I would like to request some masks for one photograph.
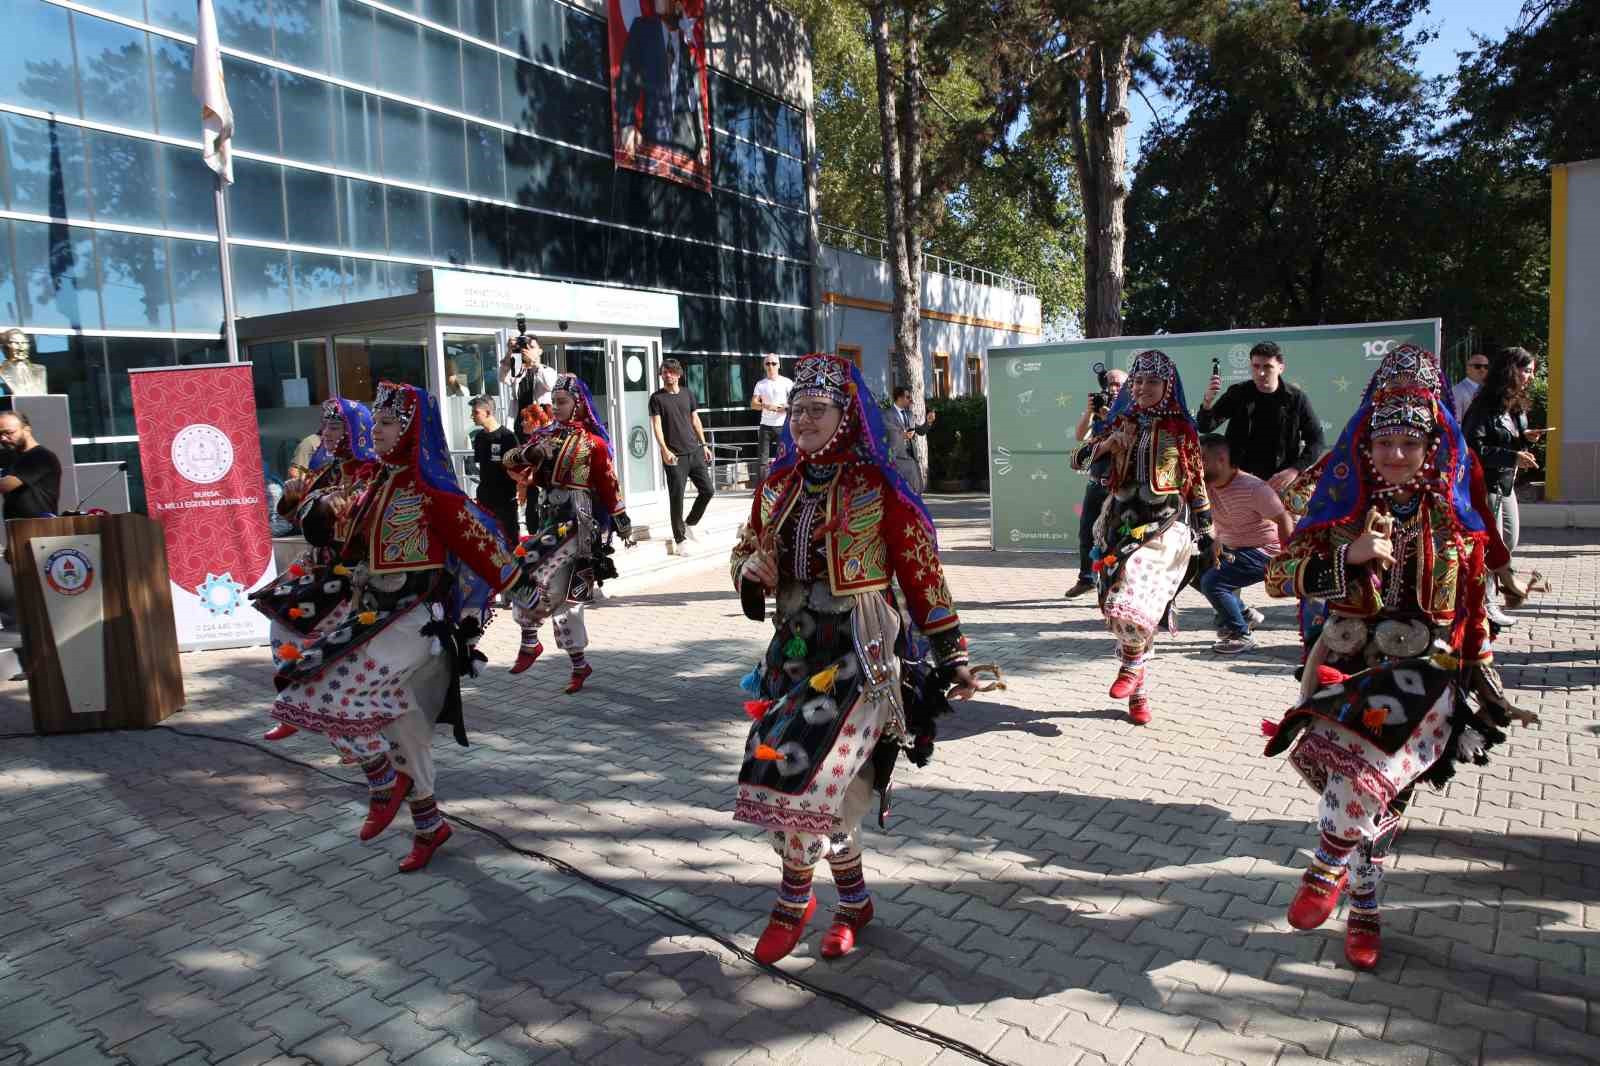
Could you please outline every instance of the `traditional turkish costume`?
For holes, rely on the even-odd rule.
[[[369,409],[359,402],[333,397],[324,402],[322,409],[322,443],[309,461],[314,474],[304,488],[279,500],[278,513],[302,528],[315,502],[333,495],[354,499],[380,469],[372,439],[372,417]],[[305,588],[326,580],[335,561],[332,543],[313,544],[273,582],[251,595],[256,607],[270,618],[272,645],[302,641],[343,616],[343,609],[319,613],[301,595]],[[298,732],[297,727],[281,721],[266,733],[264,739],[276,742]],[[340,436],[332,449],[324,442],[335,433]]]
[[[1346,930],[1346,957],[1356,967],[1370,970],[1380,959],[1378,892],[1384,860],[1417,781],[1443,786],[1459,762],[1486,763],[1486,752],[1505,739],[1504,729],[1519,712],[1508,702],[1493,663],[1484,598],[1489,533],[1474,500],[1472,457],[1442,391],[1433,354],[1406,345],[1386,359],[1332,453],[1296,533],[1266,571],[1268,593],[1324,602],[1329,611],[1307,659],[1300,702],[1275,725],[1265,723],[1268,756],[1289,750],[1292,765],[1320,796],[1318,848],[1289,909],[1290,924],[1303,930],[1319,926],[1332,913],[1347,882],[1353,895]],[[1372,441],[1397,436],[1427,441],[1428,459],[1410,484],[1392,486],[1379,475],[1371,459]],[[1393,565],[1348,563],[1350,546],[1380,518],[1390,521]]]
[[[408,799],[416,832],[413,850],[399,866],[404,873],[424,866],[451,832],[435,807],[431,738],[436,721],[450,722],[463,745],[459,681],[482,657],[473,650],[488,620],[493,596],[519,584],[520,568],[494,519],[463,495],[452,473],[436,400],[416,386],[381,383],[373,409],[378,418],[393,417],[404,429],[394,449],[379,456],[381,467],[352,503],[328,490],[307,498],[305,529],[309,541],[331,548],[333,563],[325,572],[301,574],[290,588],[303,622],[329,616],[299,639],[274,643],[278,693],[272,713],[280,721],[324,734],[347,759],[361,763],[371,787],[370,810],[359,836],[366,841],[382,831]]]
[[[1130,720],[1142,725],[1153,717],[1146,689],[1149,661],[1157,629],[1175,618],[1175,597],[1195,575],[1203,558],[1209,555],[1212,522],[1195,423],[1185,401],[1181,379],[1171,358],[1151,349],[1135,355],[1125,383],[1108,417],[1108,437],[1128,442],[1113,453],[1108,497],[1095,528],[1096,557],[1092,568],[1097,577],[1100,608],[1118,645],[1120,668],[1109,692],[1114,699],[1128,699]],[[1132,398],[1132,378],[1152,374],[1165,383],[1162,399],[1152,407],[1137,407]]]
[[[521,647],[511,672],[518,675],[531,667],[544,651],[537,632],[544,619],[552,619],[556,645],[570,656],[571,674],[565,693],[577,693],[594,670],[585,655],[588,639],[583,609],[593,602],[596,585],[616,575],[610,542],[614,531],[627,537],[631,532],[612,458],[609,435],[595,414],[589,390],[580,378],[568,373],[559,377],[551,392],[572,396],[575,405],[570,419],[538,428],[528,442],[505,459],[508,466],[519,469],[521,478],[543,490],[539,527],[517,548],[532,583],[533,599],[528,606],[514,608],[513,614],[522,630]]]
[[[934,526],[920,498],[901,477],[887,453],[880,413],[856,367],[832,355],[811,355],[798,362],[790,403],[823,399],[844,411],[838,430],[819,452],[801,453],[789,428],[732,554],[731,571],[749,617],[764,619],[766,589],[743,575],[744,564],[759,550],[776,559],[778,575],[773,636],[763,660],[746,682],[752,724],[738,781],[735,819],[764,829],[782,861],[782,888],[755,955],[766,963],[792,951],[816,907],[810,888],[815,864],[826,857],[839,893],[839,909],[821,947],[825,958],[845,954],[874,912],[862,872],[861,822],[878,791],[880,824],[887,810],[890,775],[902,745],[920,765],[931,755],[935,714],[949,710],[944,694],[956,668],[967,664],[966,644],[938,555]],[[905,614],[896,607],[891,581],[898,583]]]

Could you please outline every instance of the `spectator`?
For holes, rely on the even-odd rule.
[[[927,411],[924,423],[917,424],[911,408],[913,391],[907,386],[897,386],[893,391],[893,405],[889,427],[891,456],[897,470],[910,488],[920,496],[925,490],[924,478],[915,453],[914,438],[918,435],[926,435],[936,420],[936,412]]]
[[[673,540],[669,547],[670,554],[683,554],[685,538],[699,540],[694,531],[715,493],[708,468],[713,455],[706,441],[704,429],[696,412],[694,396],[682,386],[683,368],[677,359],[666,359],[660,368],[661,388],[651,395],[649,409],[653,431],[665,465]],[[698,494],[686,520],[683,514],[684,495],[688,481],[693,481]]]
[[[1251,381],[1237,383],[1221,394],[1221,377],[1212,375],[1196,420],[1201,431],[1210,434],[1226,421],[1226,436],[1235,468],[1265,479],[1274,491],[1284,490],[1325,451],[1322,427],[1305,392],[1282,379],[1284,360],[1278,344],[1269,341],[1256,344],[1250,351]]]
[[[288,471],[288,478],[308,478],[316,471],[314,465],[316,454],[321,445],[321,431],[308,435],[300,440],[291,456]]]
[[[788,413],[788,398],[794,382],[781,374],[779,357],[775,354],[768,354],[764,362],[765,377],[755,385],[751,408],[760,411],[759,444],[764,472],[776,454]]]
[[[1490,362],[1488,356],[1482,353],[1474,353],[1468,357],[1466,364],[1466,378],[1455,385],[1452,390],[1452,400],[1454,411],[1458,420],[1464,419],[1473,399],[1480,389],[1488,375]]]
[[[1536,357],[1521,347],[1504,348],[1492,361],[1483,383],[1463,417],[1462,429],[1469,446],[1477,455],[1485,475],[1489,507],[1508,551],[1514,554],[1520,537],[1520,515],[1515,493],[1515,479],[1518,471],[1537,469],[1538,463],[1530,447],[1548,430],[1528,428],[1527,413],[1531,405],[1529,390],[1537,370]],[[1486,591],[1488,617],[1496,626],[1509,627],[1516,621],[1501,609],[1493,582]]]
[[[478,480],[475,497],[479,506],[493,515],[513,546],[520,541],[517,507],[517,486],[505,468],[503,460],[518,443],[516,435],[497,420],[493,401],[487,396],[478,396],[471,401],[472,422],[480,429],[472,438],[472,450],[478,473]]]
[[[1078,532],[1079,564],[1077,582],[1064,593],[1067,598],[1077,598],[1093,590],[1095,586],[1091,567],[1094,544],[1094,527],[1103,509],[1107,493],[1103,476],[1097,476],[1087,465],[1083,468],[1089,476],[1082,503]],[[1097,443],[1107,428],[1106,418],[1116,397],[1126,380],[1126,372],[1118,368],[1105,371],[1106,389],[1089,394],[1075,431],[1076,439],[1082,442]]]
[[[530,534],[541,527],[539,517],[541,492],[531,467],[508,468],[508,472],[517,484],[517,501],[523,512],[525,525]],[[553,420],[553,416],[538,405],[530,404],[522,409],[519,416],[519,426],[518,441],[529,440],[536,430]]]
[[[522,333],[508,342],[507,355],[501,360],[499,376],[511,410],[520,411],[531,404],[537,404],[548,414],[551,408],[551,391],[558,377],[557,370],[542,363],[542,346],[536,337]]]
[[[0,494],[3,498],[0,514],[4,522],[19,519],[50,517],[58,512],[61,475],[61,464],[57,457],[34,438],[28,416],[14,412],[0,412]],[[13,676],[12,680],[26,680],[30,654],[28,635],[24,628],[19,656],[23,671]],[[13,563],[8,544],[5,550],[5,562]]]
[[[1242,589],[1263,581],[1269,561],[1281,551],[1294,526],[1279,495],[1262,479],[1232,466],[1229,442],[1221,435],[1209,434],[1201,440],[1204,474],[1215,527],[1214,557],[1199,579],[1199,587],[1221,618],[1214,652],[1233,656],[1256,646],[1251,630],[1252,623],[1261,621],[1259,612],[1244,609],[1238,594]]]

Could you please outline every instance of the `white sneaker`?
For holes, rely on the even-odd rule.
[[[686,526],[685,531],[686,539],[690,541],[699,542],[701,538],[694,526]]]
[[[676,555],[681,554],[681,546],[679,542],[668,540],[666,543],[666,550],[668,555]]]
[[[1261,611],[1252,607],[1247,607],[1244,612],[1247,619],[1252,626],[1258,626],[1264,623],[1265,617]]]

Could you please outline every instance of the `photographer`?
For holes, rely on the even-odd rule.
[[[507,353],[500,363],[499,377],[509,410],[519,412],[530,405],[538,405],[548,414],[551,409],[551,391],[557,380],[557,370],[542,363],[542,347],[536,338],[526,333],[524,320],[518,317],[519,334],[511,339],[507,346]]]
[[[1077,582],[1064,594],[1068,598],[1077,598],[1095,589],[1091,567],[1091,554],[1094,544],[1094,526],[1103,508],[1107,493],[1101,477],[1084,467],[1089,476],[1082,503],[1079,526],[1079,572]],[[1116,396],[1126,380],[1126,373],[1119,369],[1106,370],[1102,364],[1095,364],[1100,390],[1089,395],[1075,430],[1076,439],[1092,444],[1102,436],[1106,428],[1105,419]],[[1089,449],[1085,448],[1078,455],[1086,456]]]

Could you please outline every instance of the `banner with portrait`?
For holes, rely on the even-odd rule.
[[[268,620],[251,606],[246,596],[276,577],[251,368],[248,362],[129,370],[129,374],[148,514],[163,525],[179,645],[182,650],[264,644],[268,642]]]
[[[615,164],[707,190],[711,187],[711,130],[704,12],[705,0],[607,0]]]

